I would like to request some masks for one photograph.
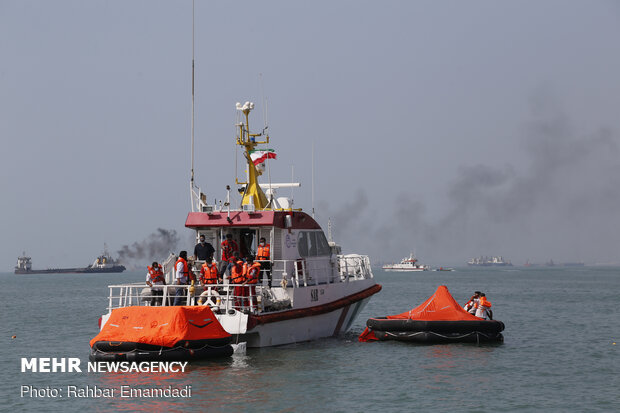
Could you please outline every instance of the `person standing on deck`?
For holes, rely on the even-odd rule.
[[[217,263],[212,257],[206,261],[202,266],[200,270],[201,277],[200,282],[203,287],[209,284],[218,284],[218,272]]]
[[[209,243],[205,241],[205,235],[201,234],[199,238],[200,242],[195,246],[194,251],[194,257],[198,260],[205,261],[210,263],[213,257],[215,250],[213,246]]]
[[[270,244],[266,243],[266,239],[262,236],[259,241],[259,245],[257,250],[256,259],[259,262],[261,270],[259,273],[259,281],[262,285],[263,276],[263,272],[267,276],[268,280],[268,285],[270,289],[272,285],[271,263],[270,258]]]
[[[245,283],[246,280],[245,275],[245,264],[242,260],[237,257],[237,254],[233,254],[232,261],[233,259],[234,264],[232,264],[230,271],[230,283],[235,285],[233,292],[233,295],[235,299],[235,306],[239,308],[244,305],[243,299],[246,288],[240,285]]]
[[[251,256],[247,258],[247,264],[245,268],[245,280],[244,284],[247,284],[246,290],[244,295],[248,297],[248,302],[243,305],[248,305],[251,309],[256,307],[256,285],[259,280],[259,275],[261,271],[261,264],[253,261],[255,260]]]
[[[166,284],[161,265],[159,265],[156,261],[152,263],[152,266],[147,266],[148,270],[146,277],[146,283],[151,289],[151,293],[152,297],[150,302],[151,306],[161,305],[163,296],[163,291],[162,287],[154,287],[157,286],[162,286]]]
[[[226,270],[230,270],[235,262],[235,256],[238,256],[239,252],[239,248],[237,243],[233,239],[232,234],[228,233],[225,240],[221,244],[222,257],[220,265],[220,276],[223,277]]]
[[[175,285],[189,285],[191,280],[193,284],[193,277],[190,271],[189,265],[187,261],[187,251],[182,251],[179,253],[179,257],[175,264]],[[173,305],[183,305],[184,300],[186,293],[186,288],[177,288]]]

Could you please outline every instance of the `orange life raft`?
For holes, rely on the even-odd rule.
[[[132,306],[113,310],[109,318],[97,336],[90,341],[91,350],[90,361],[122,361],[195,360],[232,355],[231,335],[226,332],[208,306],[164,306],[160,307],[142,306]]]
[[[411,310],[400,314],[383,317],[367,319],[367,328],[359,337],[359,341],[394,340],[433,344],[438,343],[463,342],[503,342],[503,337],[504,323],[496,320],[484,320],[465,311],[454,299],[449,292],[446,286],[439,286],[434,294],[422,304]]]

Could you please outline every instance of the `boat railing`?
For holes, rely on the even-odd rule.
[[[349,254],[345,255],[338,255],[338,269],[341,279],[348,282],[350,279],[357,280],[371,278],[373,278],[369,257],[367,256],[355,254]]]
[[[204,286],[197,283],[193,286],[172,284],[169,280],[167,284],[150,287],[142,283],[109,285],[109,295],[108,310],[130,306],[161,305],[174,305],[176,300],[177,305],[196,305],[207,304],[221,312],[226,312],[234,310],[258,313],[274,311],[289,307],[291,302],[286,289],[333,283],[337,283],[372,278],[369,256],[352,254],[348,255],[338,255],[334,271],[328,271],[332,262],[305,260],[272,260],[270,269],[262,268],[258,284],[231,284],[226,276],[221,283]],[[267,274],[271,271],[271,284]]]
[[[151,287],[138,283],[133,284],[109,285],[109,294],[108,312],[114,309],[132,306],[167,306],[180,305],[185,306],[208,305],[217,313],[228,313],[238,311],[249,313],[260,313],[265,312],[265,307],[270,303],[263,299],[264,295],[262,286],[243,284],[211,284],[206,286],[176,285],[162,285]]]

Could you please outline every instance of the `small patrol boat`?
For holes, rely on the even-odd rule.
[[[224,240],[236,243],[240,259],[246,259],[256,255],[260,238],[265,238],[270,247],[265,256],[255,260],[261,264],[259,282],[251,286],[233,283],[228,277],[206,287],[198,285],[174,285],[176,255],[161,261],[167,284],[156,287],[163,292],[161,303],[165,306],[170,306],[176,294],[181,294],[183,307],[208,306],[225,331],[233,336],[233,343],[246,342],[247,347],[266,347],[306,341],[342,334],[349,330],[355,319],[373,295],[381,290],[381,286],[375,282],[368,255],[342,254],[340,246],[328,239],[318,222],[310,215],[298,208],[293,208],[293,198],[278,196],[277,189],[299,187],[300,183],[259,183],[259,178],[265,170],[265,164],[276,158],[275,152],[265,147],[271,141],[264,128],[262,133],[250,133],[249,116],[254,107],[253,103],[236,104],[238,116],[236,143],[241,149],[247,167],[245,179],[234,178],[241,198],[238,205],[233,205],[229,184],[224,199],[218,203],[212,198],[211,202],[194,182],[194,172],[192,167],[190,184],[191,208],[184,225],[193,231],[197,243],[202,235],[215,249],[215,259],[223,258]],[[142,283],[110,285],[108,312],[101,317],[101,329],[108,329],[116,310],[131,306],[150,306],[154,293]],[[188,260],[191,277],[198,279],[200,269],[204,262],[193,257]]]
[[[493,342],[503,342],[504,323],[496,320],[484,320],[465,311],[454,299],[449,292],[446,286],[439,286],[434,294],[419,306],[400,314],[368,319],[366,323],[367,327],[359,337],[360,342],[393,340],[427,344],[462,342],[476,343]]]
[[[413,252],[412,252],[408,258],[404,258],[398,263],[383,265],[382,269],[386,271],[399,272],[427,271],[431,268],[427,265],[418,264],[418,261]]]

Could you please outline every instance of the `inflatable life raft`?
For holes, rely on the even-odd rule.
[[[216,357],[227,357],[232,356],[231,335],[226,332],[208,306],[165,306],[161,307],[141,306],[114,309],[98,334],[90,342],[91,348],[90,361],[176,361],[199,360]]]
[[[446,286],[439,286],[435,293],[421,305],[405,313],[390,316],[367,319],[367,329],[359,336],[359,341],[388,340],[395,340],[427,344],[461,342],[478,343],[503,342],[503,336],[501,332],[505,327],[503,322],[494,320],[483,320],[463,310],[450,294]]]

